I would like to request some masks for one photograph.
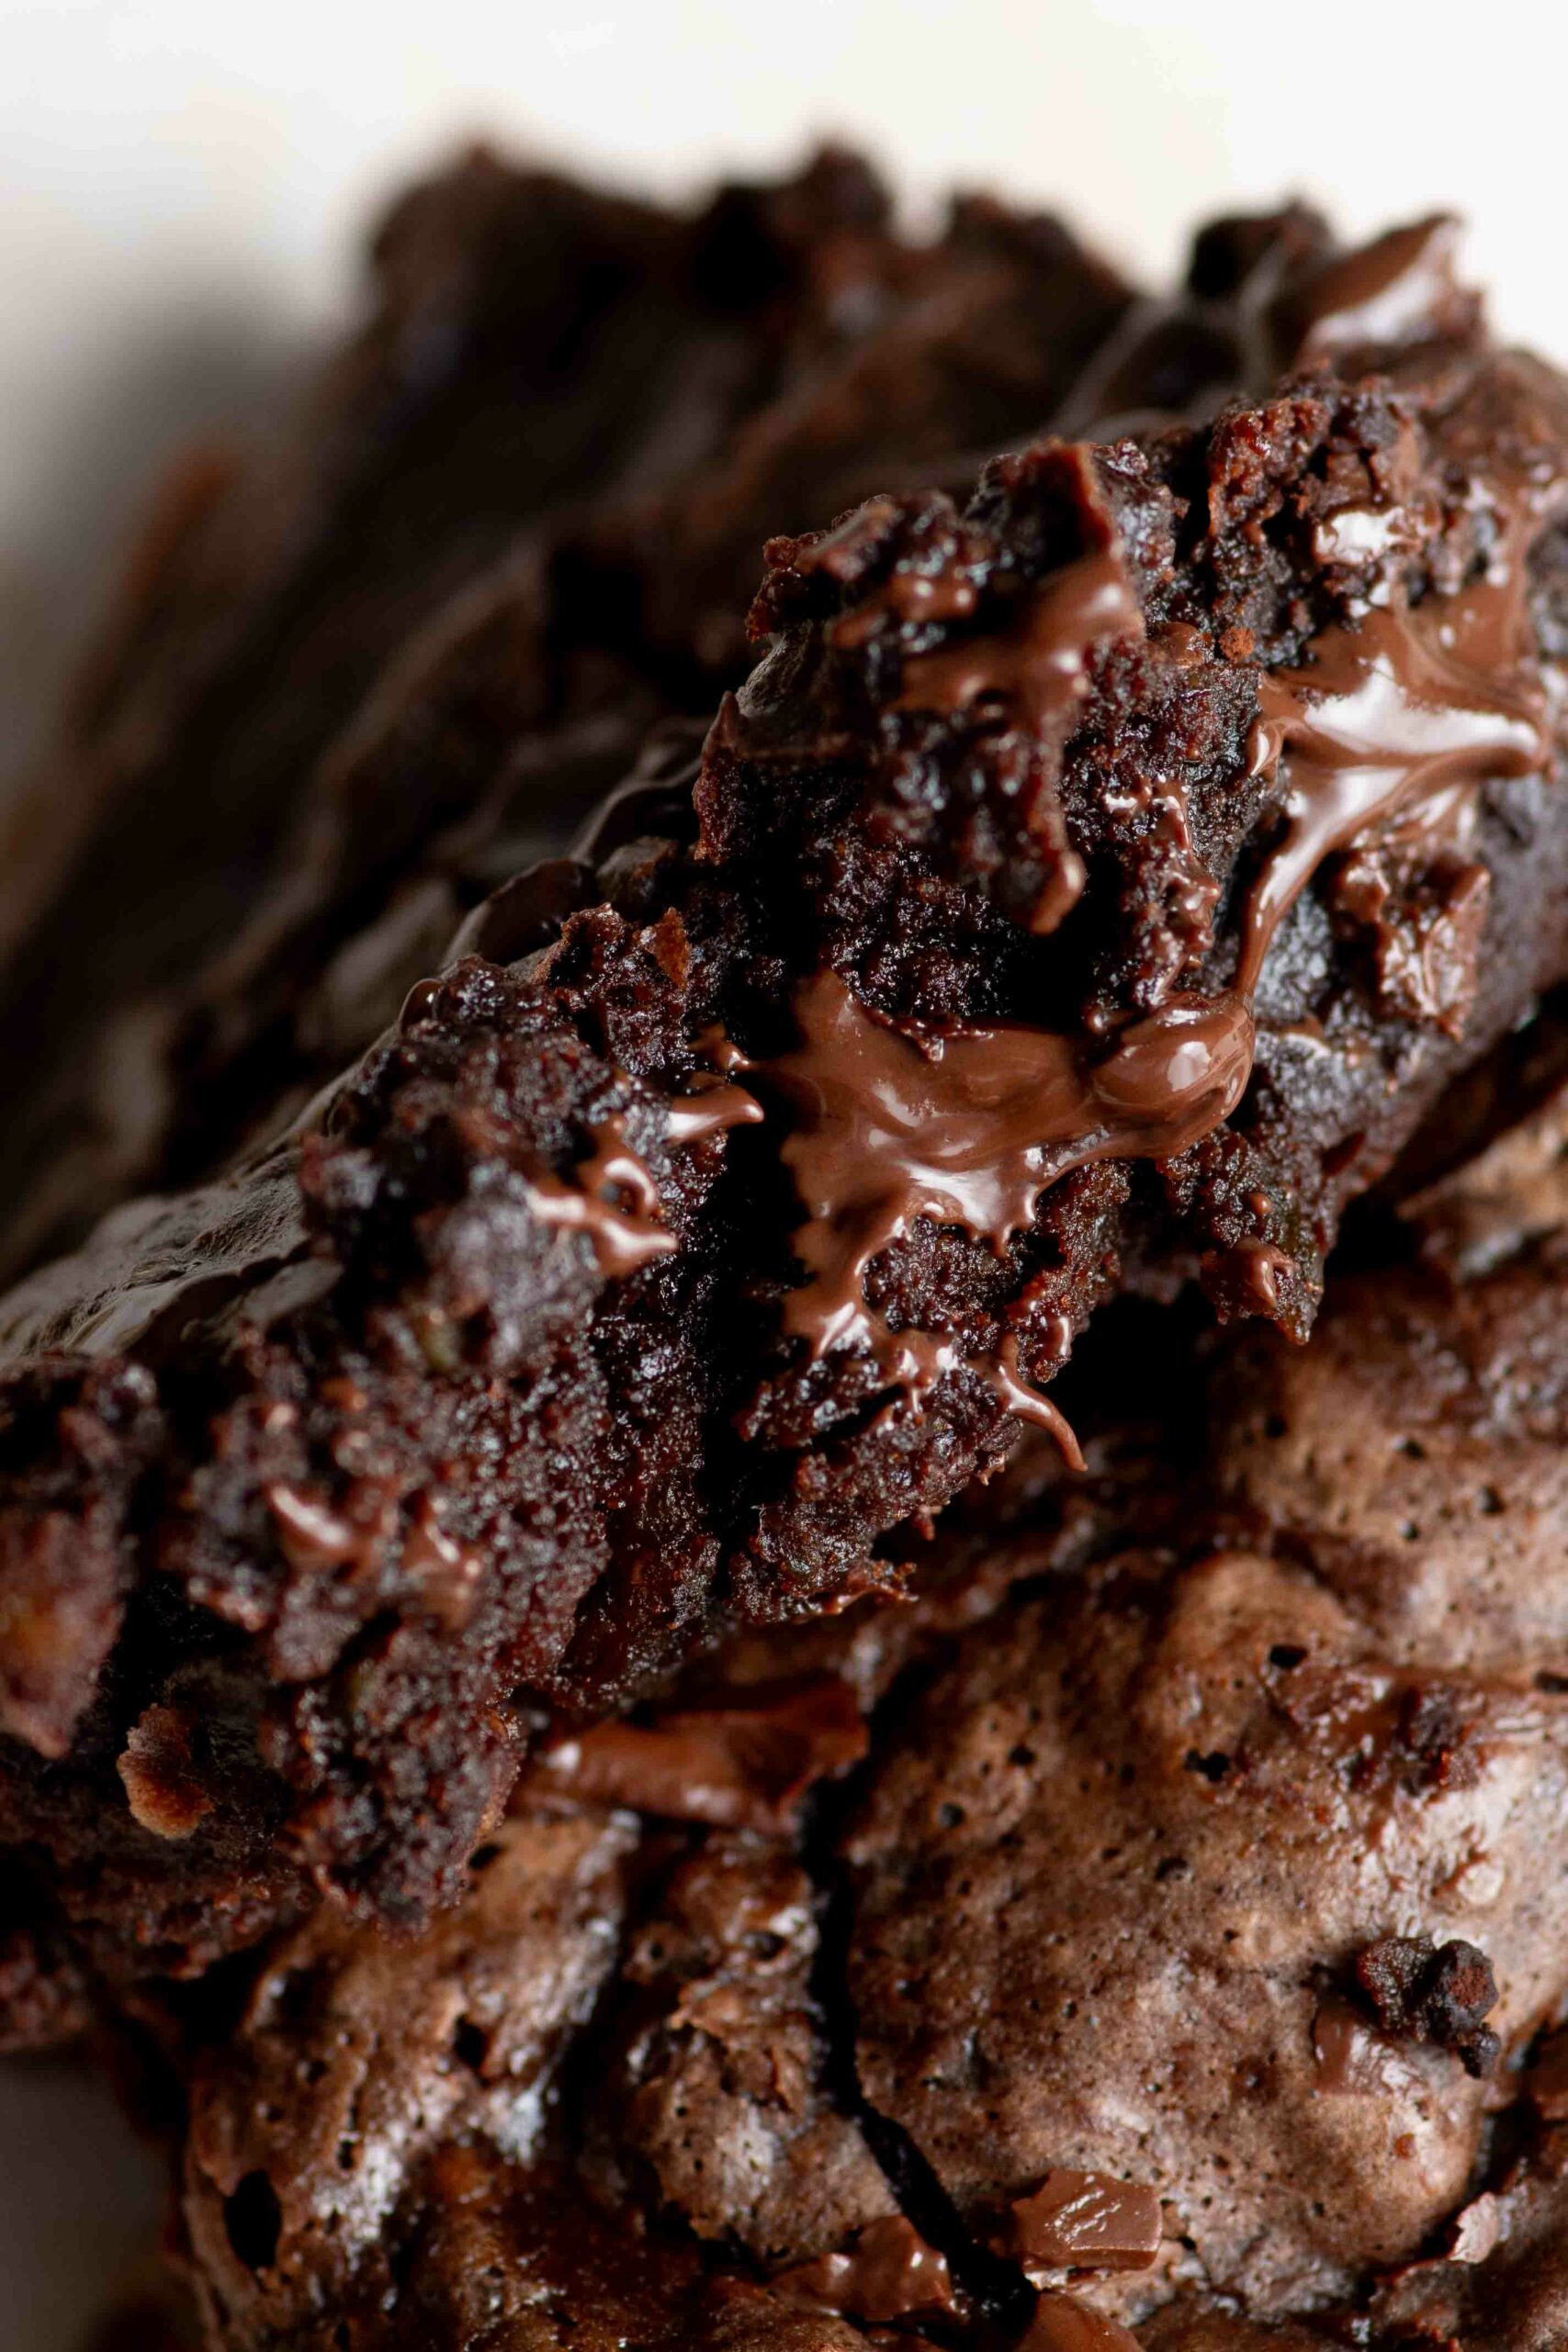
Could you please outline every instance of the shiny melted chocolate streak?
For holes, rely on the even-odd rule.
[[[1072,711],[1088,691],[1088,658],[1100,642],[1144,635],[1142,612],[1117,551],[1110,548],[1081,558],[1018,599],[1011,630],[1005,635],[967,639],[907,659],[897,709],[953,712],[968,708],[985,696],[1001,696],[1034,730],[1043,732]]]
[[[1264,678],[1249,752],[1251,774],[1270,773],[1287,754],[1286,831],[1264,865],[1245,914],[1237,987],[1251,995],[1280,923],[1323,862],[1372,827],[1447,835],[1475,791],[1488,777],[1518,776],[1545,767],[1552,755],[1545,695],[1528,661],[1521,552],[1506,545],[1491,571],[1461,594],[1410,608],[1371,607],[1355,626],[1326,630],[1314,644],[1311,665]]]
[[[541,1224],[586,1233],[606,1277],[620,1278],[676,1250],[676,1238],[660,1220],[659,1186],[650,1170],[626,1141],[624,1117],[616,1113],[592,1131],[592,1151],[566,1180],[544,1173],[528,1179],[528,1206]],[[737,1125],[755,1123],[763,1117],[762,1106],[742,1088],[716,1079],[686,1096],[674,1099],[668,1107],[667,1137],[671,1148],[682,1148]]]
[[[807,1214],[793,1242],[809,1279],[784,1300],[784,1329],[807,1341],[814,1357],[851,1345],[874,1353],[892,1383],[917,1394],[964,1358],[956,1342],[939,1343],[921,1332],[891,1331],[864,1297],[866,1268],[919,1217],[962,1227],[999,1250],[1031,1222],[1040,1192],[1070,1170],[1103,1157],[1172,1157],[1234,1111],[1252,1069],[1252,1017],[1238,998],[1181,999],[1123,1029],[1111,1044],[1012,1024],[916,1041],[873,1017],[831,970],[807,980],[795,1001],[802,1041],[761,1074],[793,1113],[793,1130],[780,1148]],[[1008,1406],[1063,1434],[1060,1414],[1003,1365]]]
[[[957,1340],[889,1327],[864,1294],[870,1263],[922,1217],[961,1228],[1000,1251],[1032,1222],[1040,1193],[1070,1170],[1102,1158],[1170,1159],[1190,1147],[1234,1113],[1251,1077],[1255,1035],[1251,1002],[1278,928],[1326,858],[1365,837],[1434,843],[1461,831],[1482,783],[1545,768],[1552,751],[1545,694],[1530,661],[1523,561],[1533,515],[1528,483],[1502,485],[1500,540],[1484,574],[1458,594],[1373,606],[1314,639],[1307,664],[1264,677],[1248,755],[1254,777],[1284,768],[1284,818],[1245,905],[1235,986],[1213,998],[1181,997],[1104,1039],[1014,1025],[912,1036],[878,1020],[831,969],[805,980],[794,1000],[800,1042],[754,1074],[760,1093],[782,1103],[793,1122],[781,1148],[807,1216],[792,1239],[807,1279],[784,1300],[783,1327],[818,1359],[843,1347],[865,1350],[911,1404],[960,1363],[983,1373],[1010,1410],[1050,1429],[1074,1464],[1082,1458],[1062,1414],[1021,1375],[1013,1334],[988,1359],[969,1359]],[[1108,545],[1018,597],[1010,628],[908,658],[897,709],[955,713],[988,698],[1038,733],[1065,732],[1088,691],[1089,660],[1103,643],[1143,636],[1144,621],[1117,549]],[[612,1120],[572,1180],[539,1179],[535,1205],[543,1221],[587,1231],[607,1275],[626,1274],[675,1246],[659,1218],[657,1185]],[[671,1146],[765,1113],[754,1095],[730,1080],[739,1060],[731,1051],[711,1090],[671,1106]],[[1390,515],[1371,508],[1342,513],[1326,525],[1351,552],[1391,528]],[[1257,1267],[1259,1301],[1271,1304],[1276,1252]],[[848,643],[865,618],[856,612],[836,626]],[[941,617],[964,618],[968,607],[950,600]]]

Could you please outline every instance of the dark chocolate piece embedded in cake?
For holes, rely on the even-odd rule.
[[[727,1623],[790,1619],[898,1579],[887,1546],[1003,1460],[1027,1420],[1060,1425],[1046,1386],[1095,1309],[1122,1288],[1164,1295],[1196,1276],[1219,1305],[1304,1333],[1343,1206],[1382,1172],[1447,1081],[1519,1020],[1563,958],[1568,819],[1554,729],[1567,408],[1558,379],[1460,326],[1447,295],[1368,378],[1296,377],[1263,402],[1102,447],[1048,441],[994,462],[964,509],[941,491],[878,498],[823,536],[777,542],[753,620],[767,650],[710,730],[690,804],[654,839],[624,803],[595,851],[492,909],[503,938],[416,989],[400,1025],[273,1156],[192,1197],[121,1212],[91,1249],[12,1296],[0,1675],[12,1838],[111,1968],[191,1966],[329,1883],[389,1918],[415,1922],[449,1895],[547,1704],[596,1712],[637,1694]]]

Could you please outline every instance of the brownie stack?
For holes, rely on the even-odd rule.
[[[473,156],[400,203],[378,237],[372,318],[268,454],[174,483],[72,716],[54,900],[8,910],[16,1109],[0,1157],[12,1290],[0,1313],[0,2032],[17,2048],[93,2033],[138,2075],[178,2171],[177,2253],[198,2342],[232,2352],[885,2346],[1061,2352],[1346,2346],[1546,2352],[1568,2333],[1568,384],[1490,338],[1440,219],[1348,251],[1303,208],[1206,228],[1174,300],[1140,300],[1057,222],[966,198],[933,243],[908,243],[863,164],[825,153],[795,179],[674,217]]]

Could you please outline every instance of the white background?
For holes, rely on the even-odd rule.
[[[1446,204],[1470,217],[1470,260],[1508,332],[1568,355],[1568,272],[1562,254],[1568,41],[1551,0],[1470,0],[1463,8],[1373,0],[1308,11],[1252,0],[0,0],[0,785],[34,754],[49,689],[92,606],[101,549],[132,505],[146,468],[187,431],[254,414],[352,298],[355,235],[392,177],[479,129],[633,185],[681,191],[713,171],[784,163],[814,133],[849,134],[883,158],[918,209],[954,180],[1064,205],[1110,250],[1156,276],[1174,268],[1190,222],[1206,208],[1306,191],[1357,232]],[[0,2344],[6,2352],[74,2352],[101,2277],[123,2264],[150,2230],[153,2191],[95,2095],[34,2071],[0,2071]]]

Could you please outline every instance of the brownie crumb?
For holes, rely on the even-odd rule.
[[[1480,2079],[1491,2074],[1501,2050],[1500,2039],[1482,2022],[1499,2000],[1498,1989],[1490,1961],[1476,1946],[1458,1938],[1437,1946],[1431,1938],[1392,1936],[1365,1947],[1355,1959],[1355,1978],[1382,2030],[1394,2039],[1436,2044],[1457,2054],[1469,2075]]]

